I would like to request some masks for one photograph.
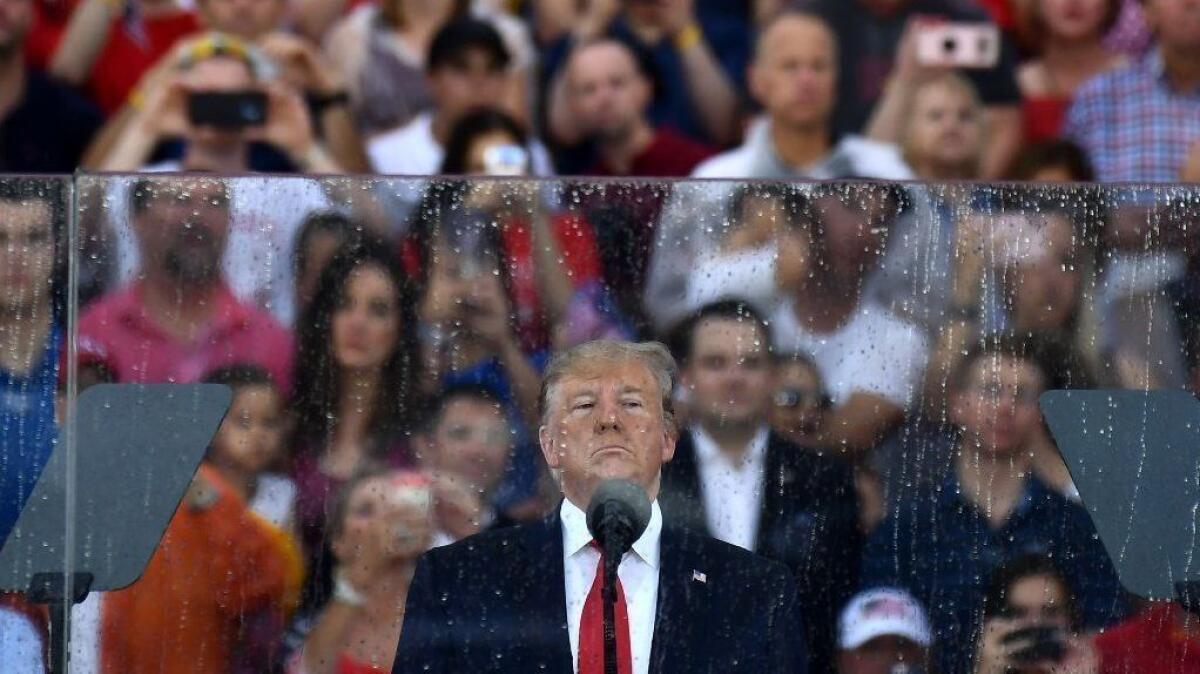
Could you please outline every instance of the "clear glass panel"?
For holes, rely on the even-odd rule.
[[[1185,187],[842,183],[556,181],[169,175],[79,176],[72,270],[79,317],[71,384],[81,392],[97,383],[218,382],[233,388],[233,403],[141,579],[126,589],[94,594],[74,611],[71,671],[136,672],[390,671],[400,636],[401,671],[570,671],[587,609],[598,556],[562,495],[583,510],[599,477],[636,477],[652,493],[664,524],[657,553],[635,544],[620,573],[633,632],[632,657],[684,671],[785,670],[790,654],[804,650],[812,671],[890,671],[898,658],[920,671],[972,672],[1008,651],[1036,661],[1098,659],[1118,672],[1138,629],[1191,629],[1190,614],[1122,592],[1117,572],[1080,500],[1093,494],[1087,456],[1068,469],[1037,404],[1045,389],[1197,390],[1196,190]],[[550,363],[554,356],[594,339],[662,341],[680,365],[675,386],[660,404],[654,372],[620,359]],[[1129,448],[1083,447],[1146,460],[1171,417],[1137,421]],[[1129,427],[1110,414],[1078,418],[1102,439]],[[1146,478],[1134,508],[1156,507],[1153,494],[1171,490]],[[782,564],[775,566],[698,538],[710,535]],[[657,432],[666,404],[680,430],[676,442]],[[147,491],[133,487],[115,496],[137,505]],[[1188,671],[1189,653],[1171,651],[1167,661]],[[542,393],[546,368],[563,376]]]

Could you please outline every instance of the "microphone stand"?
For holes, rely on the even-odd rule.
[[[620,560],[623,554],[616,551],[612,545],[605,545],[603,557],[604,572],[602,589],[603,613],[604,668],[605,674],[618,674],[617,643],[615,629],[615,607],[617,596],[616,587]]]

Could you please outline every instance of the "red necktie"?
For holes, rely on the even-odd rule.
[[[604,674],[603,603],[602,595],[604,560],[602,552],[593,584],[586,598],[580,623],[579,640],[579,674]],[[618,674],[632,674],[632,664],[628,610],[621,582],[618,576],[616,587],[615,621],[614,626],[616,634]],[[593,547],[600,547],[593,542]]]

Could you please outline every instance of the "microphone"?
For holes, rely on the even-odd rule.
[[[616,564],[645,530],[651,517],[651,503],[643,488],[630,480],[620,479],[612,479],[602,482],[596,489],[587,508],[586,518],[589,531],[604,552],[606,559]]]

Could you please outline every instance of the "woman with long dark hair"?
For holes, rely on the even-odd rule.
[[[390,248],[380,241],[366,236],[355,236],[339,249],[321,275],[315,296],[299,323],[293,410],[296,416],[294,439],[294,474],[298,487],[297,517],[312,572],[307,600],[321,597],[329,582],[325,532],[332,496],[343,483],[370,462],[399,467],[411,464],[406,435],[413,415],[416,325],[409,283]]]

